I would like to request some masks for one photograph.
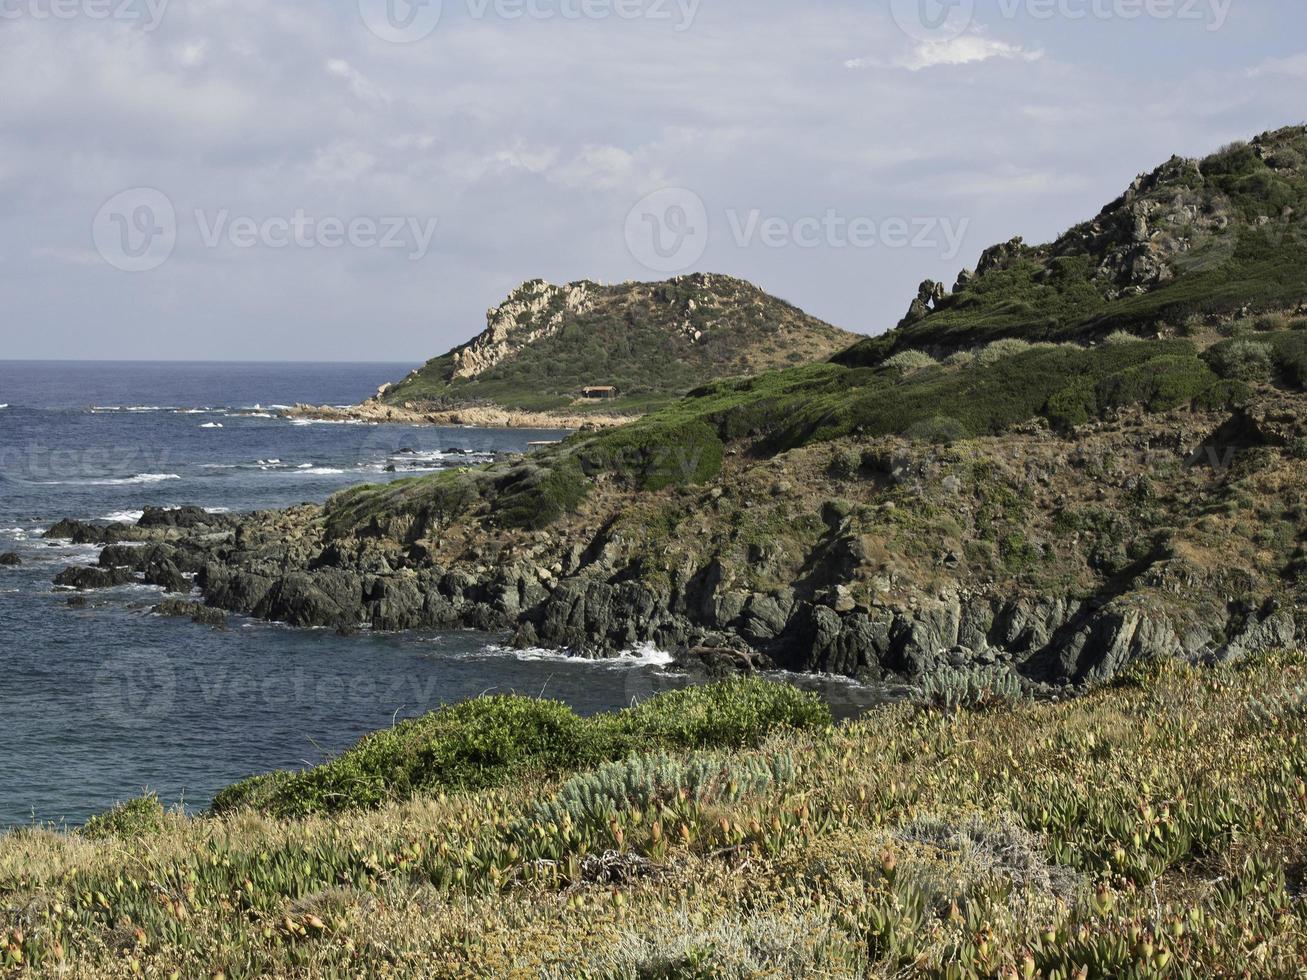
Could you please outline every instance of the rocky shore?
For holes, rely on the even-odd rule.
[[[1036,425],[1009,436],[974,441],[966,451],[897,439],[855,440],[801,450],[761,464],[731,456],[720,478],[707,486],[637,496],[605,485],[574,514],[545,530],[504,529],[485,510],[454,522],[394,509],[357,518],[348,499],[244,516],[148,510],[137,526],[60,523],[48,536],[105,544],[97,567],[69,569],[55,581],[61,587],[91,590],[138,580],[197,596],[203,605],[171,605],[162,611],[214,622],[207,609],[339,631],[471,628],[505,634],[519,647],[547,647],[589,657],[610,657],[647,642],[674,653],[681,662],[744,670],[773,668],[844,675],[866,681],[917,681],[936,672],[1007,667],[1033,682],[1076,686],[1105,681],[1137,659],[1223,660],[1304,641],[1307,629],[1292,592],[1274,568],[1257,564],[1265,548],[1206,518],[1186,531],[1176,525],[1229,496],[1232,477],[1212,473],[1199,449],[1221,430],[1240,443],[1238,460],[1271,498],[1301,480],[1303,463],[1274,448],[1297,433],[1297,418],[1269,404],[1229,419],[1216,413],[1124,418],[1063,440]],[[997,532],[998,550],[1022,549],[1032,566],[1014,575],[1011,560],[983,558]],[[1024,530],[993,531],[997,499]],[[1150,492],[1167,506],[1141,514],[1140,501]],[[1164,492],[1148,485],[1160,472],[1171,482]]]
[[[603,414],[577,411],[529,412],[490,407],[470,407],[446,411],[426,410],[389,405],[374,398],[356,405],[345,407],[299,404],[280,412],[281,416],[290,419],[304,419],[321,421],[487,428],[588,430],[614,427],[628,423],[638,416]]]

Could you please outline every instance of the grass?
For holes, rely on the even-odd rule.
[[[974,712],[899,703],[842,726],[774,731],[755,746],[723,750],[663,749],[562,779],[525,775],[497,788],[448,791],[326,818],[275,819],[246,810],[203,820],[167,815],[149,835],[102,841],[26,828],[0,839],[0,963],[13,975],[243,977],[771,977],[1297,977],[1307,966],[1307,742],[1307,657],[1283,653],[1236,665],[1198,669],[1171,662],[1139,668],[1117,685],[1065,703],[1024,701]]]

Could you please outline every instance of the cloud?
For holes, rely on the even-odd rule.
[[[1307,53],[1301,53],[1291,56],[1268,60],[1248,70],[1246,75],[1251,78],[1257,78],[1269,76],[1286,77],[1300,79],[1307,79]]]
[[[1036,62],[1044,57],[1043,49],[1031,49],[975,34],[968,34],[950,40],[921,42],[906,52],[887,60],[875,57],[867,57],[845,61],[845,68],[891,67],[916,72],[933,67],[971,65],[996,59],[1011,61]]]
[[[484,310],[526,278],[619,280],[656,277],[632,258],[622,238],[627,212],[645,193],[669,186],[690,188],[704,200],[719,228],[701,267],[740,275],[839,325],[874,332],[896,322],[922,279],[948,280],[986,245],[1018,235],[1046,241],[1120,193],[1132,177],[1176,152],[1191,154],[1301,117],[1301,87],[1284,81],[1301,64],[1270,44],[1233,45],[1222,64],[1123,43],[1111,24],[1062,42],[1029,18],[1004,23],[1002,41],[972,33],[947,44],[914,45],[879,3],[734,0],[703,4],[692,26],[619,19],[550,20],[461,17],[453,4],[430,39],[410,45],[389,45],[365,30],[356,3],[270,4],[263,0],[190,0],[173,4],[152,34],[104,21],[13,19],[0,24],[0,250],[0,309],[21,331],[0,332],[7,356],[55,356],[72,348],[87,357],[212,356],[421,360],[463,341],[484,324]],[[415,263],[392,251],[204,248],[192,217],[197,209],[263,221],[304,212],[315,217],[398,216],[440,220],[431,255]],[[966,256],[949,261],[928,250],[742,249],[724,229],[731,210],[781,216],[970,218]],[[175,256],[154,272],[130,277],[92,259],[91,220],[107,199],[137,186],[158,188],[174,202],[181,223]],[[1264,30],[1267,37],[1302,37],[1307,5],[1282,5]],[[851,64],[888,71],[847,71],[850,38],[869,56]]]

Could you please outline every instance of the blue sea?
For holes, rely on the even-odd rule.
[[[276,409],[298,403],[352,405],[412,369],[410,364],[319,364],[0,362],[0,552],[18,552],[23,566],[0,569],[0,829],[31,823],[76,823],[116,802],[152,790],[168,803],[203,809],[217,789],[251,774],[318,763],[367,733],[444,704],[488,692],[513,692],[557,698],[585,714],[612,709],[684,682],[661,669],[668,657],[648,649],[616,662],[594,663],[547,653],[506,651],[500,637],[469,632],[339,635],[232,618],[232,629],[221,631],[151,614],[161,591],[140,585],[92,594],[87,607],[74,607],[50,582],[64,566],[95,562],[97,549],[42,539],[42,532],[63,516],[99,522],[135,520],[145,506],[197,505],[218,512],[239,512],[323,501],[344,487],[458,466],[565,436],[566,432],[319,423],[282,420]],[[824,693],[841,716],[880,700],[879,692],[840,682],[791,678]]]

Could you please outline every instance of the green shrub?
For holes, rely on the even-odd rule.
[[[575,511],[588,495],[590,484],[579,462],[572,455],[527,462],[513,468],[497,484],[498,493],[494,500],[493,518],[500,526],[538,530],[548,526],[566,514]]]
[[[1110,344],[1118,344],[1139,342],[1142,338],[1135,334],[1125,331],[1119,330],[1113,332],[1105,338],[1105,343]]]
[[[102,813],[89,817],[79,832],[88,839],[99,840],[110,838],[135,839],[155,834],[163,830],[165,811],[156,794],[147,794],[140,797],[121,803]]]
[[[904,350],[884,360],[884,366],[902,371],[906,373],[938,366],[936,359],[923,351],[915,350]]]
[[[1277,332],[1288,328],[1290,321],[1287,315],[1278,313],[1260,316],[1253,321],[1254,329],[1259,332]]]
[[[1236,339],[1215,346],[1207,353],[1207,359],[1216,373],[1224,379],[1249,382],[1269,380],[1273,367],[1272,350],[1267,344],[1247,339]]]
[[[703,420],[680,421],[655,415],[646,420],[619,428],[590,440],[579,449],[581,461],[587,472],[616,474],[641,489],[655,491],[671,486],[688,486],[706,483],[715,478],[721,470],[725,448],[717,432]]]
[[[827,726],[831,719],[828,707],[814,694],[782,684],[746,679],[661,694],[621,712],[582,719],[563,704],[514,696],[483,697],[441,709],[367,737],[331,762],[295,773],[274,773],[244,781],[219,792],[212,807],[219,814],[246,807],[283,817],[377,807],[389,801],[447,790],[467,790],[496,786],[525,775],[555,776],[660,747],[685,749],[754,746],[773,731]]]
[[[659,753],[606,764],[565,782],[553,799],[535,806],[526,824],[537,826],[560,823],[565,814],[578,827],[603,828],[617,812],[647,811],[655,806],[687,802],[697,806],[732,803],[790,785],[794,777],[793,757],[787,753],[738,761],[729,756],[675,756]]]
[[[990,366],[1005,358],[1031,350],[1035,345],[1019,338],[1005,338],[993,342],[980,349],[976,356],[977,361],[984,366]]]
[[[1023,679],[1009,668],[994,666],[968,670],[950,669],[937,671],[927,676],[922,688],[921,700],[925,705],[949,712],[987,710],[1011,705],[1029,699],[1029,691]]]
[[[831,723],[830,709],[818,695],[785,684],[757,679],[739,679],[726,682],[665,693],[638,704],[615,715],[598,717],[596,724],[608,724],[634,747],[653,744],[691,748],[740,747],[755,745],[775,730],[823,727]]]

